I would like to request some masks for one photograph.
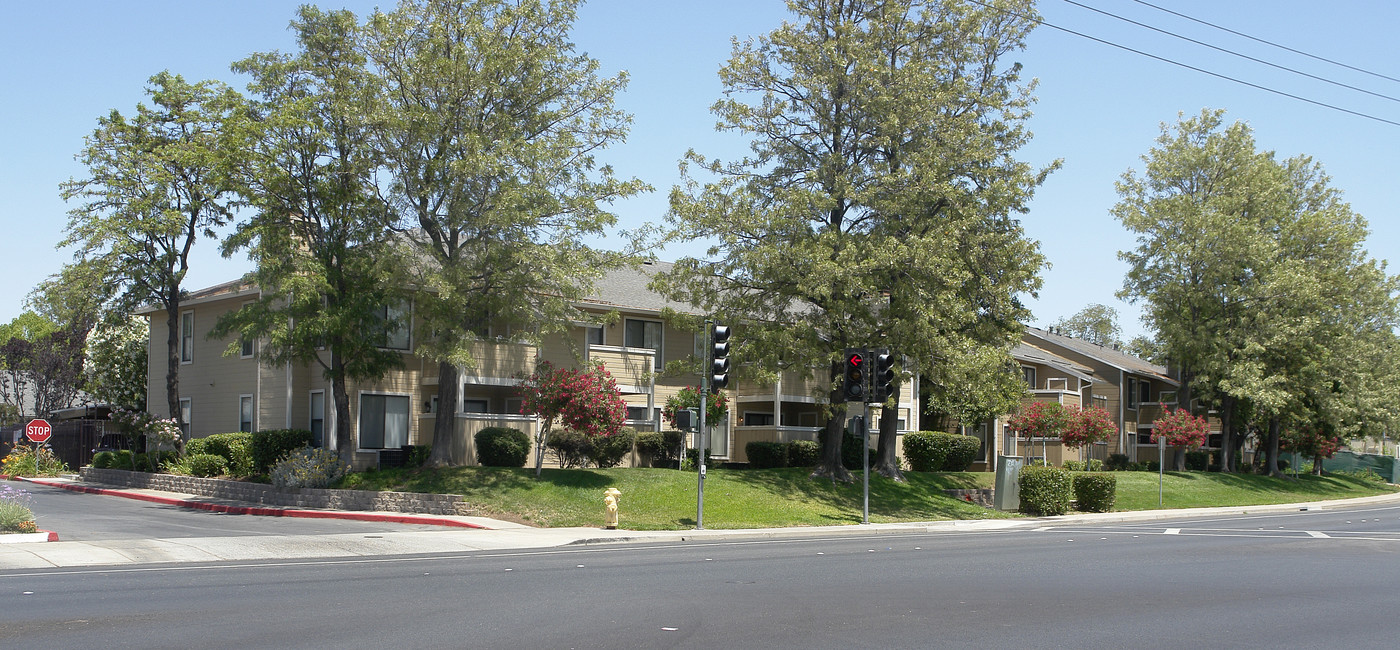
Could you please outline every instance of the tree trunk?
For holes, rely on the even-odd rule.
[[[167,400],[170,417],[175,419],[183,428],[184,423],[180,408],[179,385],[180,350],[179,345],[181,333],[179,319],[180,304],[178,294],[167,300],[167,363],[166,384]]]
[[[840,360],[831,363],[832,390],[830,394],[832,409],[831,416],[820,436],[821,460],[810,476],[812,478],[829,478],[833,481],[850,482],[854,480],[852,476],[842,463],[841,447],[843,438],[846,411],[845,407],[844,394],[835,380],[840,374],[842,368]]]
[[[452,465],[452,449],[455,435],[456,403],[458,401],[459,377],[457,366],[449,361],[439,361],[438,402],[432,437],[431,450],[427,465],[433,467],[444,467]]]
[[[1219,467],[1221,472],[1231,472],[1235,470],[1235,457],[1233,445],[1233,434],[1232,427],[1233,423],[1234,397],[1226,396],[1221,399],[1220,408],[1220,414],[1222,437],[1220,449]]]
[[[332,346],[331,359],[331,377],[332,395],[336,414],[334,439],[337,452],[342,462],[352,466],[355,447],[352,432],[352,425],[350,413],[350,402],[348,392],[344,363]]]
[[[1185,461],[1186,447],[1174,447],[1172,454],[1172,465],[1173,467],[1171,471],[1180,472],[1186,471]]]
[[[1264,473],[1273,477],[1283,477],[1278,465],[1281,423],[1280,417],[1275,416],[1270,418],[1269,423],[1268,435],[1265,449],[1266,453]]]
[[[898,407],[883,406],[881,410],[877,458],[872,460],[872,470],[883,476],[903,483],[905,479],[899,466],[896,451],[898,436]],[[894,383],[895,393],[898,394],[898,383]]]

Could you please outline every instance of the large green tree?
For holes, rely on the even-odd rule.
[[[568,36],[580,0],[408,0],[392,13],[376,13],[369,22],[366,51],[383,85],[375,115],[376,142],[393,177],[388,186],[416,254],[409,258],[421,290],[413,303],[419,353],[439,362],[439,402],[446,410],[458,402],[459,368],[472,366],[474,343],[488,338],[491,321],[520,324],[516,338],[534,339],[564,330],[580,317],[573,304],[586,296],[602,273],[624,261],[625,254],[598,251],[584,241],[601,235],[617,221],[603,205],[645,189],[641,182],[617,179],[609,167],[597,165],[596,153],[624,139],[630,118],[614,106],[614,97],[625,85],[625,77],[599,78],[597,61],[576,51]],[[438,417],[434,431],[431,464],[449,464],[454,418]]]
[[[238,101],[237,94],[216,81],[187,82],[179,75],[162,72],[150,78],[147,93],[152,104],[140,104],[129,117],[115,110],[101,119],[77,158],[87,169],[87,176],[62,184],[63,199],[82,202],[71,211],[65,239],[58,246],[75,246],[78,260],[100,267],[116,289],[116,309],[128,311],[150,303],[164,310],[168,334],[166,344],[166,406],[172,417],[179,418],[179,319],[190,255],[196,241],[227,221],[230,216],[230,148],[224,140],[223,124]]]
[[[1071,316],[1059,319],[1052,326],[1055,331],[1064,333],[1098,345],[1107,346],[1120,345],[1121,331],[1118,324],[1118,314],[1114,308],[1094,302]]]
[[[713,106],[721,130],[736,130],[752,138],[751,156],[726,163],[689,153],[687,166],[713,178],[706,183],[692,176],[671,194],[674,238],[714,241],[705,258],[682,259],[657,287],[728,322],[746,322],[733,357],[771,372],[785,367],[812,374],[826,387],[834,411],[822,436],[824,458],[813,475],[849,481],[840,453],[845,406],[837,379],[844,347],[887,347],[906,362],[900,371],[938,374],[936,364],[968,365],[947,357],[993,349],[1000,359],[974,365],[1009,366],[1009,352],[1028,313],[1017,297],[1038,287],[1042,256],[1015,218],[1049,170],[1036,170],[1013,157],[1030,136],[1023,126],[1031,103],[1030,86],[1020,82],[1020,66],[1004,58],[1021,47],[1036,18],[1030,2],[798,0],[788,3],[795,18],[758,40],[735,43],[730,61],[719,72],[726,96]],[[894,477],[895,417],[883,416],[877,469]]]
[[[258,265],[252,277],[260,289],[260,299],[220,319],[215,335],[237,333],[241,339],[260,341],[259,357],[264,364],[309,363],[320,368],[330,384],[335,413],[333,445],[347,461],[354,448],[348,384],[350,380],[378,378],[388,369],[402,364],[403,353],[386,344],[392,330],[408,327],[402,318],[386,318],[403,310],[386,308],[401,300],[393,269],[392,211],[378,194],[380,158],[368,125],[377,86],[367,68],[355,16],[347,11],[326,12],[304,5],[291,25],[297,37],[298,51],[259,53],[234,64],[233,70],[251,76],[250,98],[236,123],[241,145],[237,189],[253,213],[224,243],[225,253],[246,249]]]
[[[1181,371],[1187,404],[1192,390],[1220,408],[1225,434],[1223,465],[1233,467],[1235,413],[1247,410],[1266,433],[1262,443],[1269,472],[1277,473],[1278,438],[1284,425],[1322,420],[1330,426],[1355,429],[1390,417],[1395,390],[1373,366],[1378,362],[1389,369],[1396,321],[1396,282],[1362,248],[1367,232],[1364,220],[1350,209],[1317,164],[1304,156],[1279,161],[1272,152],[1257,150],[1250,127],[1239,122],[1225,126],[1222,111],[1208,110],[1164,128],[1141,176],[1129,171],[1117,187],[1122,199],[1113,212],[1138,238],[1137,249],[1119,254],[1131,265],[1121,295],[1144,302],[1146,315],[1171,363]]]

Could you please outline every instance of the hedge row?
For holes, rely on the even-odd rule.
[[[981,447],[981,441],[977,437],[942,432],[921,431],[908,434],[904,437],[904,455],[912,471],[931,472],[955,472],[966,471],[976,459]]]
[[[1024,466],[1019,472],[1020,490],[1019,495],[1021,512],[1037,516],[1064,515],[1069,509],[1071,497],[1077,500],[1078,510],[1090,512],[1111,512],[1116,500],[1116,477],[1107,473],[1081,473],[1073,474],[1068,470],[1054,467]]]
[[[815,441],[800,440],[786,443],[774,442],[751,442],[746,444],[745,448],[750,468],[757,469],[788,467],[810,467],[820,463],[820,445]]]

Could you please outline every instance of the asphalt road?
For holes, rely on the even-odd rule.
[[[91,541],[282,535],[317,535],[422,530],[438,530],[435,526],[327,519],[311,519],[228,514],[192,509],[113,496],[81,493],[32,483],[11,485],[30,492],[37,526],[42,529],[57,532],[61,541]]]
[[[1400,567],[1400,505],[1356,509],[1173,520],[1100,526],[1052,525],[1015,531],[582,547],[529,551],[490,551],[422,556],[0,572],[0,646],[33,648],[114,647],[401,647],[680,648],[1000,647],[1176,648],[1193,645],[1236,647],[1393,647]]]

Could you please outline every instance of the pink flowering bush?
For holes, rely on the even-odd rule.
[[[546,361],[540,363],[534,373],[523,379],[519,388],[522,396],[521,413],[535,415],[543,419],[536,436],[536,477],[541,476],[543,459],[550,431],[556,424],[590,436],[612,436],[622,429],[626,419],[626,405],[612,376],[600,364],[584,369],[558,368]]]
[[[1174,409],[1169,411],[1161,417],[1154,421],[1154,426],[1151,442],[1156,443],[1159,438],[1164,438],[1168,446],[1187,448],[1194,448],[1199,447],[1205,443],[1209,430],[1207,422],[1202,418],[1193,415],[1185,409]]]
[[[1060,435],[1064,445],[1069,448],[1078,448],[1095,443],[1106,441],[1119,432],[1108,411],[1099,407],[1080,408],[1075,406],[1067,412],[1067,425]]]
[[[1021,410],[1009,420],[1009,426],[1027,440],[1028,449],[1033,438],[1059,438],[1069,426],[1069,414],[1060,404],[1053,402],[1036,402],[1022,406]]]

